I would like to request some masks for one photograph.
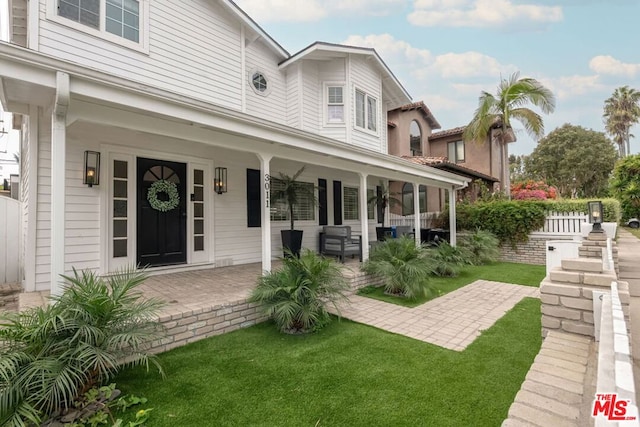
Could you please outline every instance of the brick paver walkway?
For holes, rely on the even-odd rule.
[[[464,287],[414,308],[408,308],[356,295],[350,296],[350,304],[343,304],[340,308],[341,315],[351,320],[454,350],[462,351],[478,337],[482,331],[490,327],[524,297],[538,297],[538,288],[483,280],[479,280]]]

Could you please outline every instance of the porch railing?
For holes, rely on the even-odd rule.
[[[404,216],[392,213],[389,213],[389,221],[391,226],[414,226],[414,214]],[[420,216],[420,228],[422,229],[433,228],[436,220],[440,213],[438,212],[424,212],[419,214]]]

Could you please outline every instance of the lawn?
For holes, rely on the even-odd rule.
[[[192,426],[428,426],[500,426],[540,346],[540,304],[537,299],[525,298],[463,352],[457,352],[345,320],[333,322],[319,333],[306,336],[286,336],[277,332],[270,322],[205,340],[159,355],[167,373],[165,381],[141,368],[126,370],[116,380],[123,392],[148,397],[147,407],[154,407],[149,424],[155,427]]]
[[[385,294],[383,287],[366,287],[360,290],[358,294],[364,296],[408,307],[415,307],[432,299],[450,292],[480,279],[510,283],[537,287],[544,277],[546,272],[546,266],[501,262],[488,265],[476,266],[466,266],[459,276],[453,278],[433,277],[429,279],[433,291],[427,296],[413,300],[393,296]]]

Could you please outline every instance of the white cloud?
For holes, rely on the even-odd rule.
[[[635,64],[625,63],[611,56],[600,55],[592,58],[589,64],[590,69],[599,74],[606,75],[634,77],[640,73],[640,64]]]
[[[515,71],[514,67],[501,65],[496,59],[487,55],[477,52],[470,51],[462,53],[449,53],[437,56],[433,65],[433,69],[437,71],[442,77],[447,78],[483,76],[493,75],[496,76],[503,72],[511,70]]]
[[[380,34],[376,35],[372,34],[367,36],[351,35],[342,43],[347,45],[374,48],[386,63],[393,69],[392,63],[400,65],[408,61],[413,65],[422,67],[427,65],[432,60],[432,56],[429,50],[416,48],[405,41],[395,39],[391,34]]]
[[[510,0],[414,0],[414,11],[409,14],[408,19],[410,23],[420,26],[435,26],[493,28],[510,27],[517,23],[519,24],[538,25],[561,21],[563,17],[562,7],[558,6],[547,6],[531,4],[515,4]]]
[[[237,4],[252,17],[262,22],[307,22],[318,21],[331,14],[346,13],[355,13],[366,16],[383,16],[392,12],[407,1],[405,0],[307,0],[302,1],[298,0],[237,0]]]

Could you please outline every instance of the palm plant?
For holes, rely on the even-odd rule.
[[[389,186],[385,185],[384,181],[380,181],[378,187],[380,188],[375,190],[375,194],[368,199],[367,202],[369,204],[378,207],[379,211],[379,221],[384,227],[385,223],[386,208],[403,204],[399,199],[395,197],[399,194],[395,192],[391,192]]]
[[[458,276],[464,266],[471,263],[471,257],[466,248],[459,246],[452,246],[446,241],[441,241],[437,246],[429,249],[428,260],[434,275],[444,277],[454,277]]]
[[[331,305],[338,311],[337,303],[347,299],[346,293],[349,289],[349,285],[343,277],[339,267],[333,260],[321,257],[311,250],[306,249],[301,253],[300,257],[290,256],[283,258],[283,268],[265,274],[258,279],[258,283],[248,300],[261,304],[262,311],[273,319],[280,331],[287,333],[305,333],[319,330],[331,320],[326,306]]]
[[[489,231],[478,229],[473,233],[465,236],[460,236],[459,244],[462,248],[466,249],[470,257],[471,264],[480,265],[494,262],[498,260],[500,256],[499,241],[497,237]]]
[[[630,132],[630,128],[636,123],[640,122],[640,91],[624,86],[616,89],[610,98],[605,100],[603,117],[606,129],[618,146],[620,158],[630,154],[630,138],[634,136]]]
[[[108,380],[124,365],[153,364],[163,372],[155,357],[148,353],[150,343],[162,337],[162,330],[157,321],[157,313],[163,304],[156,300],[142,300],[142,295],[135,289],[145,280],[145,274],[127,268],[105,279],[90,271],[77,272],[71,277],[64,276],[65,282],[62,295],[52,298],[52,304],[17,313],[6,313],[0,316],[0,426],[22,426],[40,423],[43,417],[68,410],[76,399],[91,388]]]
[[[531,104],[541,109],[543,113],[552,113],[555,108],[555,98],[552,92],[535,79],[531,78],[520,78],[518,71],[506,79],[501,79],[496,95],[483,91],[479,98],[479,105],[472,119],[465,129],[463,136],[463,140],[481,142],[490,137],[500,145],[502,161],[501,182],[505,194],[509,197],[510,189],[508,143],[515,140],[512,129],[511,119],[515,119],[522,123],[527,133],[537,140],[544,135],[544,125],[541,116],[525,106]]]
[[[390,239],[378,244],[371,253],[369,258],[364,264],[362,268],[366,273],[381,277],[384,281],[385,292],[389,294],[414,299],[426,295],[429,291],[428,277],[432,272],[432,268],[426,260],[426,251],[422,246],[418,246],[413,238],[403,236],[396,239]]]

